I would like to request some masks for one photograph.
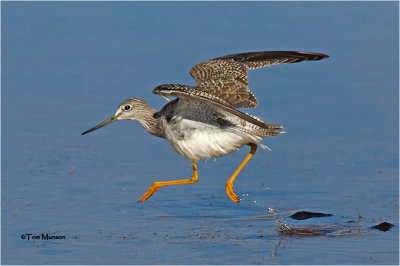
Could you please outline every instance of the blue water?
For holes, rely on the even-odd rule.
[[[398,10],[398,2],[36,2],[2,2],[2,66],[1,114],[2,152],[1,157],[2,211],[1,216],[2,264],[399,264],[399,169]],[[199,62],[232,53],[261,50],[293,50],[326,53],[332,57],[321,61],[279,65],[249,72],[250,87],[259,100],[259,106],[249,112],[269,122],[282,124],[288,133],[263,140],[273,151],[259,149],[235,181],[234,189],[244,200],[236,205],[226,196],[224,184],[248,151],[247,147],[226,157],[198,162],[199,182],[192,185],[165,187],[141,204],[136,201],[154,181],[188,178],[191,174],[191,162],[176,154],[167,141],[152,136],[136,123],[129,121],[117,122],[83,137],[80,133],[113,115],[120,102],[129,97],[142,97],[158,110],[167,102],[150,91],[163,83],[195,84],[189,74],[190,68]],[[317,230],[324,233],[311,237],[281,234],[278,229],[279,224],[269,215],[269,207],[274,208],[290,227]],[[331,213],[335,216],[296,221],[288,217],[298,210]],[[21,239],[22,235],[42,233],[66,238],[47,240]],[[383,232],[369,228],[384,221],[395,224],[391,230]]]

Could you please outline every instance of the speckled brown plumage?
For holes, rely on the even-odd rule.
[[[276,64],[301,62],[302,61],[319,60],[330,57],[324,54],[303,52],[285,51],[263,51],[261,52],[254,52],[233,54],[213,59],[196,65],[191,69],[190,73],[195,80],[196,84],[195,86],[206,90],[220,99],[228,103],[235,108],[243,107],[244,108],[252,108],[258,105],[255,97],[248,87],[248,70],[258,68],[264,67]]]

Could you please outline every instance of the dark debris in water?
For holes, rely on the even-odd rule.
[[[375,229],[386,232],[387,231],[391,229],[394,225],[390,223],[386,222],[382,222],[384,223],[381,223],[377,225],[370,227],[373,229]]]
[[[313,224],[306,225],[302,225],[294,227],[289,227],[285,229],[279,229],[280,234],[287,236],[298,237],[321,237],[319,236],[328,237],[361,237],[365,235],[365,231],[358,226],[351,226],[335,223],[336,224],[311,225]]]
[[[297,212],[289,217],[293,218],[291,219],[300,220],[304,220],[317,217],[323,217],[334,216],[331,214],[317,213],[313,212],[301,211],[299,212]]]
[[[302,237],[321,236],[325,235],[327,234],[323,232],[319,232],[318,230],[310,228],[289,228],[291,229],[280,230],[280,232],[281,234],[294,236]]]

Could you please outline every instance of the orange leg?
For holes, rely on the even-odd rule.
[[[230,199],[236,203],[237,203],[241,200],[240,199],[233,191],[233,190],[232,186],[235,179],[239,173],[246,164],[251,157],[253,156],[257,149],[257,145],[253,143],[252,143],[248,145],[252,148],[251,149],[249,153],[244,160],[240,165],[235,172],[227,182],[225,186],[226,186],[226,188],[227,194]]]
[[[193,177],[189,179],[179,180],[170,181],[158,182],[154,182],[152,185],[148,190],[138,201],[139,202],[141,202],[148,199],[150,197],[157,191],[158,191],[160,187],[165,186],[171,185],[186,184],[191,184],[197,182],[198,180],[197,168],[196,161],[193,160]]]

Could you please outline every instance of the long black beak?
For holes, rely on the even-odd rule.
[[[86,131],[80,134],[83,135],[84,135],[100,128],[104,126],[117,120],[117,118],[118,117],[114,116],[97,125]]]

